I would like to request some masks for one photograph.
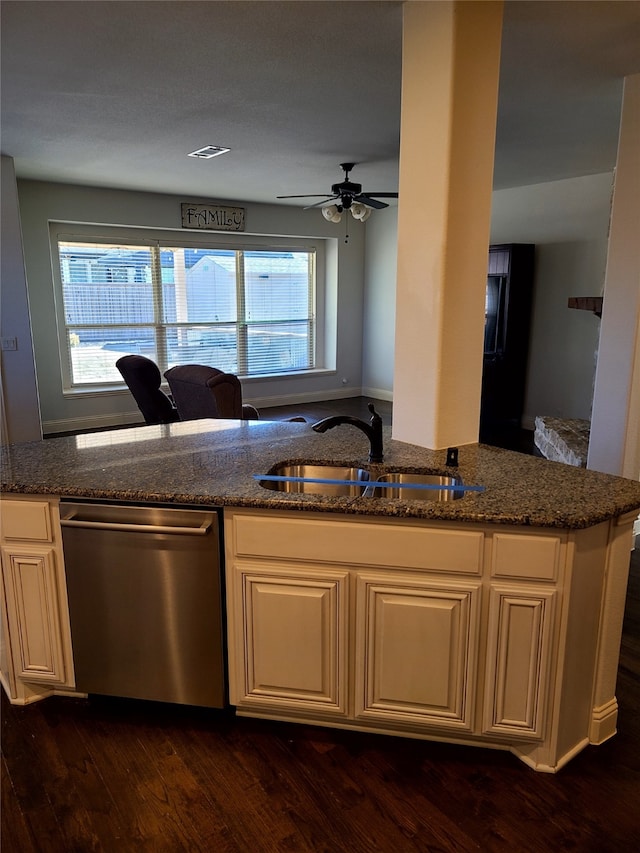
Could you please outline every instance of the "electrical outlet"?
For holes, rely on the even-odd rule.
[[[13,337],[3,337],[1,340],[1,349],[4,351],[17,351],[17,338]]]

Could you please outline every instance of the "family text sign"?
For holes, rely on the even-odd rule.
[[[244,231],[245,225],[245,208],[214,205],[202,205],[181,203],[182,227],[192,229],[203,229],[221,231]]]

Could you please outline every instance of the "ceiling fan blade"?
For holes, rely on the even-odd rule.
[[[366,195],[370,197],[391,198],[398,198],[398,192],[371,192],[367,191]]]
[[[369,207],[376,209],[383,209],[389,206],[387,203],[381,202],[371,197],[367,194],[361,194],[354,197],[353,201],[359,202]]]
[[[321,201],[305,207],[302,209],[306,210],[314,208],[328,206],[334,202],[340,199],[340,196],[336,195],[334,196],[328,197]]]
[[[289,195],[277,196],[276,199],[299,198],[307,198],[316,197],[320,198],[321,197],[325,198],[329,197],[329,194],[305,194],[301,195]]]

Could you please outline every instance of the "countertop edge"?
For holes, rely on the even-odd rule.
[[[233,508],[310,513],[338,514],[400,520],[407,519],[466,524],[470,523],[560,529],[585,529],[635,511],[640,512],[640,501],[620,504],[615,511],[595,512],[581,516],[559,512],[553,518],[546,513],[502,513],[459,507],[455,513],[451,512],[449,503],[428,503],[376,498],[333,498],[308,495],[298,495],[258,498],[231,497],[227,495],[154,492],[138,490],[113,490],[73,488],[56,489],[44,484],[35,484],[27,488],[11,483],[0,483],[0,494],[5,495],[41,495],[55,498],[134,503],[176,505],[222,509]]]

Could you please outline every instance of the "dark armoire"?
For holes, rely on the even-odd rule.
[[[516,449],[520,438],[524,400],[530,329],[535,248],[533,244],[502,244],[490,246],[489,253],[485,316],[484,352],[480,425],[480,442]]]

